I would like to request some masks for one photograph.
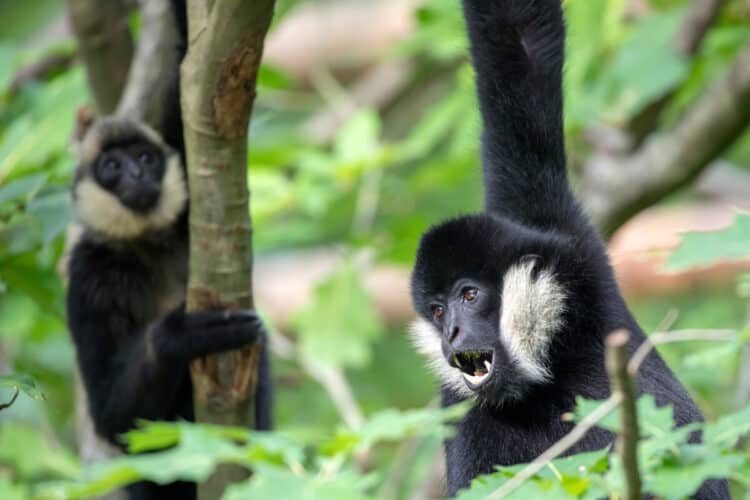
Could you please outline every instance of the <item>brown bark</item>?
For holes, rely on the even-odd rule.
[[[638,467],[637,446],[639,437],[636,404],[636,394],[634,382],[628,371],[628,352],[627,345],[630,334],[625,330],[619,330],[610,334],[606,340],[606,364],[611,386],[612,394],[618,394],[621,400],[620,423],[620,430],[616,444],[616,450],[620,458],[623,470],[625,490],[624,500],[638,500],[642,498],[642,488],[641,479]]]
[[[248,212],[247,165],[247,138],[248,124],[255,95],[255,84],[265,36],[273,14],[274,0],[216,0],[212,2],[189,0],[188,7],[190,45],[181,72],[182,103],[190,193],[190,268],[187,295],[187,310],[246,308],[252,307],[251,276],[252,271],[251,226]],[[253,424],[253,403],[260,346],[256,345],[245,349],[197,360],[192,367],[197,421],[210,423],[248,426]],[[219,499],[227,485],[245,476],[243,469],[222,467],[198,490],[201,499]]]

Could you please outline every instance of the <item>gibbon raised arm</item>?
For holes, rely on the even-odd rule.
[[[485,189],[485,213],[457,218],[433,227],[421,239],[412,276],[412,298],[419,317],[412,330],[415,343],[441,379],[443,405],[473,398],[477,403],[458,425],[455,436],[446,441],[448,491],[452,496],[478,475],[493,472],[495,464],[505,466],[532,461],[573,428],[560,417],[574,408],[576,396],[604,400],[610,392],[604,361],[604,337],[620,327],[632,332],[629,348],[633,351],[645,338],[621,296],[603,244],[570,191],[566,175],[562,112],[562,76],[565,30],[560,0],[463,0],[463,6],[471,47],[483,124],[482,158]],[[702,421],[701,412],[655,351],[642,364],[637,381],[640,391],[654,395],[659,405],[672,404],[677,424]],[[600,449],[612,444],[614,435],[596,427],[568,453]],[[706,481],[696,497],[715,499],[729,498],[725,480]]]

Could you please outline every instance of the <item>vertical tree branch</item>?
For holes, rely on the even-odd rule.
[[[616,442],[616,449],[620,457],[623,470],[626,500],[638,500],[642,499],[641,488],[641,480],[638,467],[637,448],[639,438],[634,380],[628,372],[628,352],[627,345],[630,335],[626,330],[618,330],[606,337],[606,365],[610,380],[612,395],[618,395],[621,401],[620,422],[621,429]]]
[[[690,58],[696,55],[706,35],[716,19],[726,0],[693,0],[690,5],[687,12],[672,39],[671,45],[674,51],[679,55],[686,58]],[[662,113],[672,99],[677,89],[670,89],[664,94],[631,119],[627,127],[632,135],[632,144],[637,147],[646,136],[655,130],[659,123]]]
[[[247,133],[264,39],[272,18],[274,0],[213,0],[188,0],[188,8],[190,45],[181,70],[182,107],[190,192],[190,265],[187,296],[187,310],[239,308],[252,307],[251,278],[252,267],[251,226],[248,211],[247,166]],[[256,383],[260,346],[256,345],[243,350],[197,360],[192,367],[197,421],[246,426],[253,423],[253,398]],[[227,484],[245,476],[241,469],[224,467],[199,487],[199,496],[203,499],[219,499]]]
[[[84,63],[88,83],[99,114],[108,114],[113,112],[116,108],[125,85],[133,51],[133,40],[129,29],[126,10],[120,0],[67,0],[70,21],[78,43],[79,53]]]
[[[127,78],[127,82],[117,108],[117,113],[130,116],[134,119],[145,122],[152,126],[157,127],[162,108],[164,82],[169,79],[173,70],[177,53],[175,47],[177,39],[176,25],[169,0],[139,0],[141,12],[141,26],[135,54]]]

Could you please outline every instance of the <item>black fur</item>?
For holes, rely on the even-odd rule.
[[[255,342],[263,343],[256,399],[256,428],[266,430],[271,428],[271,396],[270,373],[264,328],[260,319],[253,311],[215,311],[186,313],[183,305],[187,276],[188,248],[187,205],[171,226],[126,239],[113,239],[88,227],[73,248],[69,263],[67,301],[68,324],[76,347],[78,362],[88,397],[90,412],[97,434],[122,447],[119,435],[133,428],[138,419],[175,421],[180,420],[193,421],[193,392],[188,363],[200,356],[242,347]],[[182,126],[179,103],[179,77],[167,83],[162,131],[168,145],[156,144],[128,120],[109,119],[108,125],[97,129],[103,135],[94,141],[96,155],[121,142],[124,133],[129,139],[128,143],[144,143],[160,148],[166,156],[177,150],[183,159]],[[165,485],[141,482],[126,489],[130,499],[172,499],[189,500],[196,497],[195,484],[182,482]],[[92,173],[91,164],[82,164],[77,171],[76,185]],[[184,1],[173,2],[178,10],[177,19],[185,22]],[[181,60],[185,50],[184,38],[179,44],[177,61]]]
[[[441,301],[458,280],[470,280],[499,295],[505,271],[525,255],[535,254],[542,266],[550,268],[566,293],[563,327],[553,337],[547,361],[551,379],[544,382],[526,381],[503,346],[497,347],[495,373],[489,385],[476,393],[479,402],[458,425],[456,436],[446,442],[448,492],[453,495],[476,476],[492,472],[494,466],[530,462],[571,430],[572,424],[561,421],[561,415],[573,408],[576,395],[602,400],[611,394],[604,364],[603,338],[620,327],[633,332],[629,348],[633,350],[646,339],[619,292],[603,243],[572,195],[567,181],[562,118],[562,71],[565,31],[560,0],[463,0],[484,128],[482,150],[485,192],[485,213],[456,219],[432,228],[422,237],[412,278],[412,295],[417,312],[440,332],[441,323],[434,315],[434,301]],[[702,421],[701,413],[655,350],[646,358],[637,377],[640,391],[654,395],[658,404],[672,404],[678,425]],[[568,454],[603,448],[613,442],[613,434],[594,428]],[[704,483],[696,497],[707,499],[729,498],[726,481],[714,480]],[[465,398],[446,387],[441,391],[444,406]],[[440,338],[446,356],[453,352],[452,339]],[[498,326],[497,312],[486,320]],[[471,329],[485,326],[472,318]]]

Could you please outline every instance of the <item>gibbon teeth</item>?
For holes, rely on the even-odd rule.
[[[462,368],[463,366],[460,361],[457,355],[454,354],[453,356],[454,362],[455,362],[457,367]]]
[[[488,374],[486,373],[478,375],[471,375],[464,373],[461,374],[465,377],[466,381],[467,380],[472,384],[476,386],[480,385],[485,378],[486,378]]]
[[[488,373],[491,371],[491,363],[489,361],[485,360],[484,359],[484,364],[486,368]]]

